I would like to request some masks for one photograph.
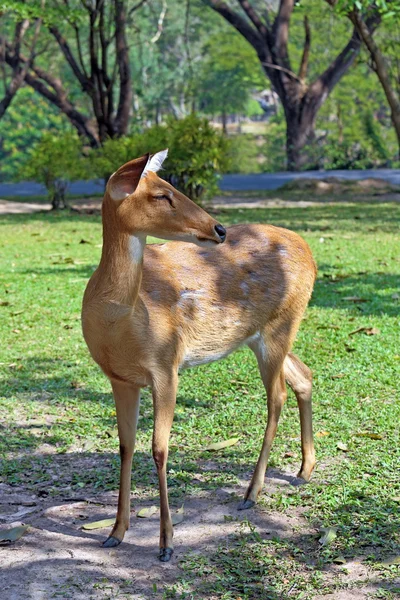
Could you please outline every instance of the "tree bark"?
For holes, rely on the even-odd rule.
[[[264,20],[258,15],[254,7],[246,0],[238,0],[244,15],[232,9],[230,5],[221,0],[202,0],[229,22],[255,49],[264,71],[280,99],[284,109],[287,128],[287,170],[299,170],[307,163],[306,147],[314,137],[315,121],[319,110],[336,84],[347,71],[360,51],[361,39],[356,29],[344,48],[324,72],[311,83],[306,82],[307,69],[311,42],[311,32],[309,22],[305,19],[305,38],[302,58],[298,75],[293,72],[288,49],[289,27],[295,0],[280,0],[279,9],[272,25],[267,10]]]

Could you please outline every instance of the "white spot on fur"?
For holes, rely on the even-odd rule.
[[[155,173],[159,171],[162,167],[163,162],[164,162],[168,155],[168,149],[159,152],[150,157],[141,176],[142,177],[146,176],[149,171],[155,172]]]
[[[246,282],[242,282],[240,285],[240,287],[242,290],[244,295],[247,296],[249,292],[249,287],[247,283]]]
[[[246,344],[253,347],[253,348],[257,350],[264,362],[265,361],[267,360],[267,347],[265,343],[264,339],[260,334],[258,331],[257,333],[252,336],[244,341],[244,344]]]
[[[201,355],[196,355],[189,352],[186,354],[181,365],[182,370],[183,369],[198,366],[219,360],[225,357],[232,352],[230,350],[222,352],[216,352],[208,354],[208,353]]]
[[[145,237],[134,236],[130,236],[129,241],[129,253],[131,258],[133,262],[137,264],[142,260],[146,239]]]

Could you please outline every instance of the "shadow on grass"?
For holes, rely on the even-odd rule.
[[[96,597],[103,598],[98,590],[103,586],[116,586],[106,597],[119,597],[116,592],[138,594],[138,598],[163,598],[192,600],[213,598],[224,600],[291,600],[295,598],[312,598],[330,593],[335,597],[342,588],[358,590],[365,585],[370,593],[376,590],[394,590],[395,585],[384,571],[371,576],[366,565],[358,569],[353,578],[342,571],[343,567],[334,564],[333,559],[340,551],[348,564],[369,557],[370,563],[379,562],[392,548],[387,542],[396,534],[392,507],[377,505],[373,498],[365,497],[363,506],[358,505],[358,498],[352,498],[335,512],[341,520],[347,512],[354,521],[350,532],[346,524],[338,528],[338,544],[324,550],[318,542],[319,530],[307,528],[303,521],[256,507],[246,512],[236,512],[236,499],[226,493],[217,497],[214,491],[204,490],[200,498],[187,496],[185,502],[185,521],[175,529],[175,555],[167,567],[157,562],[158,515],[148,519],[131,519],[131,529],[120,547],[110,552],[99,547],[108,531],[88,533],[80,530],[79,515],[91,521],[113,516],[115,512],[115,498],[101,510],[101,495],[96,507],[96,492],[89,493],[90,502],[64,508],[62,499],[54,500],[42,515],[32,519],[33,531],[22,539],[30,558],[7,567],[3,576],[2,588],[13,598],[9,591],[17,584],[31,591],[40,589],[38,582],[50,584],[53,592],[64,592],[67,599]],[[374,532],[373,517],[384,511],[390,521],[383,538],[374,545],[369,541]],[[67,458],[80,469],[91,466],[92,456],[72,454]],[[362,514],[367,524],[365,530],[358,534],[356,518]],[[52,552],[43,562],[40,555],[50,545]],[[67,550],[70,555],[67,559],[59,558]],[[155,496],[145,501],[158,503]],[[40,597],[27,593],[24,598]],[[85,495],[88,490],[82,489],[80,495]]]
[[[399,289],[400,283],[400,275],[391,273],[362,273],[353,275],[339,276],[335,280],[334,276],[320,277],[316,281],[312,298],[309,305],[324,308],[338,308],[358,311],[362,315],[379,315],[385,313],[390,316],[400,316],[400,302],[392,298],[392,294],[384,293],[388,289]]]

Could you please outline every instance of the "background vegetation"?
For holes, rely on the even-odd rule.
[[[219,172],[256,172],[286,169],[289,153],[287,136],[288,110],[281,93],[290,96],[290,89],[278,94],[280,83],[270,78],[272,71],[285,76],[285,68],[296,83],[296,95],[300,79],[304,90],[309,90],[345,47],[353,28],[350,17],[358,10],[365,22],[374,17],[373,38],[384,57],[388,81],[394,94],[398,94],[400,78],[397,48],[400,42],[397,2],[360,3],[308,0],[291,7],[287,49],[291,65],[283,59],[272,68],[264,68],[259,53],[239,29],[213,9],[214,2],[193,0],[182,3],[172,0],[149,0],[137,3],[125,1],[83,3],[70,0],[61,8],[57,2],[27,2],[14,0],[5,3],[1,17],[3,52],[0,57],[4,76],[0,84],[0,142],[1,180],[27,179],[32,173],[24,167],[33,154],[43,155],[44,146],[36,145],[44,133],[54,133],[62,146],[64,137],[77,130],[82,144],[81,157],[86,167],[78,172],[93,176],[88,159],[90,148],[100,150],[95,172],[103,177],[105,148],[110,140],[117,140],[111,153],[119,156],[132,146],[130,139],[136,135],[143,137],[141,147],[159,149],[159,144],[181,134],[180,145],[183,153],[189,154],[194,143],[194,120],[192,135],[186,137],[173,122],[196,114],[206,119],[227,138],[224,143],[217,141],[206,160]],[[367,47],[360,42],[348,66],[319,108],[301,153],[299,168],[350,169],[398,165],[398,150],[393,109],[376,73],[376,64]],[[253,27],[249,14],[234,3],[228,3],[229,10]],[[279,17],[278,4],[268,7],[270,20]],[[175,172],[187,170],[190,161],[173,165]],[[75,178],[78,174],[69,170],[66,151],[65,178]],[[164,134],[152,128],[164,125]],[[254,2],[254,9],[259,10],[262,3]],[[211,178],[211,192],[216,179]]]

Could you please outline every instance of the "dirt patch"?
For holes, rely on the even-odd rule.
[[[23,523],[30,523],[29,531],[18,541],[12,545],[0,548],[0,560],[3,568],[0,577],[0,588],[8,600],[46,599],[56,597],[78,600],[116,598],[123,594],[138,600],[161,597],[165,584],[174,585],[180,574],[179,560],[188,552],[204,554],[214,551],[224,539],[238,531],[243,521],[249,520],[264,537],[289,537],[295,530],[308,528],[302,516],[286,517],[279,513],[271,514],[261,507],[245,512],[237,512],[237,494],[243,494],[245,483],[235,490],[225,488],[203,498],[190,498],[185,504],[185,520],[175,528],[175,549],[171,563],[161,564],[157,557],[159,522],[158,513],[149,519],[139,519],[132,511],[131,526],[122,545],[113,549],[105,549],[100,546],[109,530],[84,531],[80,528],[85,522],[115,517],[117,493],[99,494],[86,499],[57,497],[50,500],[26,493],[21,489],[1,484],[0,498],[3,527]],[[288,484],[286,480],[270,479],[268,483],[274,488]]]
[[[185,504],[185,520],[175,527],[175,549],[171,563],[160,563],[157,557],[159,518],[158,514],[146,519],[136,518],[137,510],[155,503],[147,500],[136,504],[131,516],[131,527],[120,546],[112,549],[103,549],[101,543],[107,536],[109,529],[86,531],[81,528],[84,523],[114,517],[116,512],[117,492],[98,493],[79,496],[60,495],[50,498],[37,493],[25,492],[24,488],[0,484],[1,528],[29,522],[28,532],[14,544],[0,548],[0,587],[3,596],[9,600],[47,600],[51,598],[63,598],[69,600],[100,600],[126,598],[133,600],[162,599],[165,589],[178,585],[183,574],[181,561],[186,556],[197,557],[212,556],[245,526],[250,527],[264,540],[309,539],[315,545],[319,533],[309,525],[299,510],[293,510],[290,516],[270,511],[259,505],[248,511],[237,512],[237,503],[246,488],[246,481],[241,481],[239,485],[208,492],[201,497],[188,498]],[[359,560],[352,559],[345,567],[335,566],[326,576],[340,582],[344,590],[328,596],[313,597],[336,600],[366,600],[381,583],[374,581],[368,567]],[[299,482],[292,475],[269,469],[265,488],[271,495]],[[195,598],[206,598],[193,592]]]

